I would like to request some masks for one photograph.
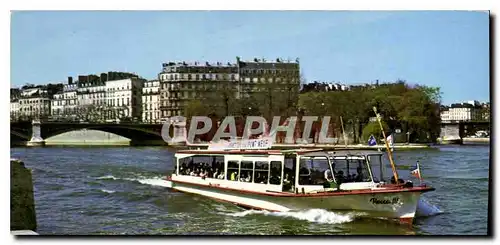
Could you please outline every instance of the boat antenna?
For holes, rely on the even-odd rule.
[[[397,171],[393,160],[392,153],[392,152],[389,146],[384,130],[383,125],[382,125],[380,116],[377,112],[377,108],[375,107],[373,107],[373,111],[375,112],[377,120],[378,120],[380,126],[384,139],[385,145],[387,150],[393,173],[396,183],[399,183],[399,180]]]

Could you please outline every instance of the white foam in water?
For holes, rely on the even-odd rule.
[[[417,208],[416,212],[416,216],[419,217],[431,216],[443,213],[438,207],[430,203],[426,200],[422,198],[420,198]]]
[[[112,194],[110,193],[114,193],[116,192],[112,190],[102,189],[100,190],[103,192],[108,193]]]
[[[95,179],[104,180],[110,179],[115,180],[121,180],[136,181],[142,184],[165,187],[169,188],[173,187],[171,182],[166,180],[162,177],[146,178],[117,178],[112,175],[105,175],[107,176],[98,177]]]
[[[321,209],[308,209],[310,210],[298,211],[279,212],[275,212],[252,210],[246,210],[241,212],[233,213],[229,213],[225,215],[236,217],[241,217],[254,214],[260,214],[268,216],[285,217],[290,217],[301,220],[318,223],[325,224],[336,224],[350,222],[354,220],[355,215],[351,214],[341,214]]]
[[[96,178],[97,179],[101,180],[106,179],[111,179],[115,180],[119,179],[117,178],[112,175],[107,175],[105,176],[104,176]]]
[[[157,178],[143,179],[135,179],[133,180],[140,182],[138,183],[155,186],[160,186],[170,188],[172,187],[172,183],[171,182],[159,177],[155,177]]]

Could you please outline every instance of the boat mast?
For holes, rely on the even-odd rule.
[[[383,127],[380,116],[377,112],[377,108],[373,106],[373,110],[375,113],[381,129],[384,139],[385,144],[388,154],[392,169],[393,173],[396,183],[400,183],[399,182],[398,174],[392,157],[392,152],[387,141],[387,140]]]
[[[340,116],[340,120],[342,129],[342,135],[343,133],[344,142],[347,149],[347,137],[346,137],[343,123],[342,116]]]

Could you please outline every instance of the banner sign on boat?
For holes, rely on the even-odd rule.
[[[252,149],[269,149],[272,147],[272,143],[273,139],[270,137],[264,137],[266,138],[247,140],[232,141],[226,142],[219,142],[210,144],[208,148],[210,150],[223,150],[240,149],[246,149],[244,150]]]

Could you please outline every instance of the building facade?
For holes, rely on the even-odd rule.
[[[11,88],[10,91],[10,117],[12,121],[18,120],[20,116],[20,106],[19,101],[21,93],[21,90],[17,88]]]
[[[57,119],[65,117],[64,109],[65,107],[65,103],[64,96],[63,92],[59,92],[53,95],[53,99],[51,101],[51,117],[55,119],[57,118]]]
[[[220,96],[233,97],[237,99],[245,98],[271,92],[276,93],[277,97],[283,97],[283,99],[295,103],[298,101],[298,94],[300,87],[300,68],[298,60],[294,62],[278,60],[270,62],[258,59],[251,61],[244,61],[237,57],[235,63],[210,62],[201,63],[171,62],[163,64],[163,70],[158,76],[160,83],[160,104],[161,118],[183,115],[185,107],[188,101],[196,99],[203,100],[201,99]]]
[[[19,119],[20,115],[20,108],[19,99],[11,99],[10,104],[10,115],[11,121],[14,121]]]
[[[224,64],[220,62],[213,64],[207,62],[203,63],[196,62],[189,64],[185,62],[171,63],[164,63],[162,72],[159,75],[160,87],[160,104],[161,118],[183,115],[184,108],[188,101],[195,99],[200,99],[205,98],[212,94],[223,91],[223,87],[233,89],[237,86],[238,78],[238,69],[236,65],[228,63]]]
[[[67,119],[72,120],[76,120],[78,117],[78,97],[77,93],[78,89],[78,85],[77,84],[73,82],[72,77],[68,77],[68,83],[64,85],[63,90],[63,104],[64,106],[63,110],[63,114]]]
[[[160,112],[161,114],[160,107],[160,80],[155,80],[151,81],[145,81],[142,90],[142,121],[150,123],[160,123]]]
[[[462,103],[464,104],[453,104],[446,110],[441,111],[440,116],[442,121],[446,122],[447,121],[476,121],[483,120],[483,116],[482,114],[481,107],[479,106],[474,105],[466,103]]]
[[[276,58],[276,61],[268,61],[257,59],[252,60],[254,61],[243,61],[237,56],[237,62],[239,77],[238,90],[239,98],[244,97],[248,97],[256,93],[265,92],[270,89],[274,91],[281,92],[283,96],[290,96],[289,100],[298,100],[298,94],[300,87],[300,68],[298,58],[295,62],[285,61]]]
[[[89,121],[105,121],[106,101],[106,87],[105,82],[99,76],[93,75],[88,75],[86,76],[78,76],[76,95],[77,97],[77,115],[81,116],[80,120]]]
[[[26,89],[22,91],[19,101],[19,113],[21,118],[26,120],[39,119],[47,117],[51,114],[51,101],[48,93],[46,89],[40,88],[29,88],[31,89]]]
[[[126,79],[116,80],[110,81],[106,81],[105,85],[106,97],[106,107],[111,109],[106,112],[106,120],[112,120],[118,119],[123,120],[141,120],[142,116],[142,92],[143,84],[145,80],[140,78],[128,78]]]

